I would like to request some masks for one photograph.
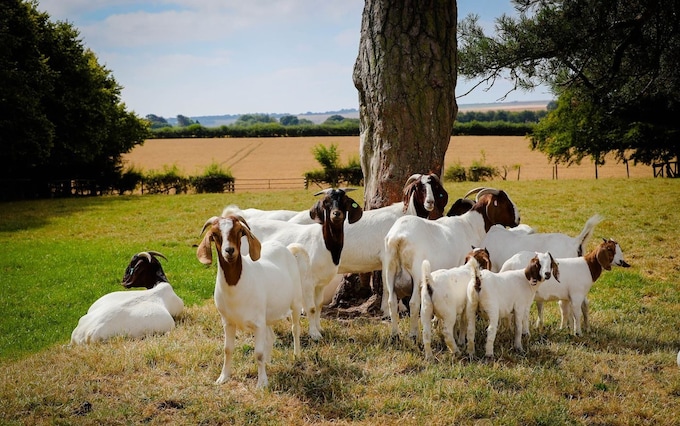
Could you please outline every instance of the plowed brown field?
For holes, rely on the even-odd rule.
[[[359,137],[307,137],[303,138],[235,138],[213,139],[182,139],[148,140],[123,157],[125,163],[145,170],[161,170],[164,165],[170,166],[175,165],[186,175],[200,175],[208,165],[214,162],[230,170],[236,179],[256,179],[301,178],[305,171],[321,168],[312,153],[313,147],[320,144],[327,146],[337,144],[342,163],[346,163],[349,158],[359,156]],[[502,169],[504,165],[509,168],[508,179],[517,180],[518,170],[510,168],[519,165],[520,180],[553,179],[554,167],[542,153],[530,150],[528,140],[523,137],[491,136],[452,136],[445,158],[445,168],[456,163],[468,168],[474,161],[481,161],[484,157],[484,163]],[[622,177],[653,177],[652,167],[629,164],[628,172],[625,164],[619,163],[612,156],[607,158],[606,164],[597,168],[599,178]],[[557,171],[558,179],[595,178],[595,167],[590,159],[584,159],[581,165],[559,165]]]

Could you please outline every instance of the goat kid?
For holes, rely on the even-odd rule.
[[[425,359],[429,361],[433,356],[431,347],[432,331],[432,323],[435,315],[442,324],[442,331],[445,342],[449,350],[456,355],[460,353],[458,345],[464,343],[465,323],[465,308],[467,304],[467,289],[470,278],[473,273],[469,260],[474,257],[482,269],[489,269],[491,264],[488,251],[483,248],[472,247],[472,251],[468,253],[464,265],[448,269],[441,269],[431,272],[430,262],[426,259],[422,263],[421,296],[421,322],[423,330],[422,336],[424,345]],[[458,332],[457,343],[454,339],[454,332],[457,328]]]
[[[487,334],[485,352],[486,358],[494,358],[494,344],[498,328],[499,320],[505,318],[514,319],[515,329],[514,348],[519,351],[523,351],[522,342],[523,322],[537,290],[542,283],[552,277],[559,280],[560,272],[557,264],[550,253],[535,253],[523,270],[506,271],[497,273],[481,269],[474,257],[469,261],[473,267],[472,278],[468,284],[466,313],[467,321],[467,352],[470,357],[474,356],[475,348],[476,316],[478,312],[484,317],[488,318]]]
[[[622,250],[617,242],[611,239],[604,239],[597,247],[583,256],[556,259],[560,270],[561,282],[557,282],[554,278],[545,281],[537,291],[534,298],[537,308],[538,316],[536,327],[540,329],[543,325],[543,308],[544,302],[553,301],[559,301],[562,315],[560,330],[566,325],[573,330],[574,335],[582,335],[581,323],[582,315],[584,328],[588,328],[588,308],[587,295],[595,281],[599,278],[604,270],[611,270],[612,265],[626,267],[630,266],[624,259]],[[517,269],[531,257],[531,252],[524,251],[516,254],[503,264],[501,271]],[[528,311],[527,313],[527,322],[523,325],[525,333],[528,332]]]
[[[405,273],[415,278],[410,303],[410,337],[417,338],[418,332],[418,320],[420,309],[420,296],[419,279],[422,275],[422,262],[426,259],[430,262],[432,269],[447,269],[462,265],[470,246],[480,246],[487,231],[494,223],[513,227],[519,224],[520,218],[516,206],[504,191],[490,188],[477,188],[469,192],[477,192],[476,202],[473,208],[461,216],[445,217],[432,221],[425,220],[416,216],[404,216],[398,219],[387,234],[384,241],[383,276],[387,288],[389,312],[391,320],[391,332],[394,337],[398,335],[397,289],[395,285],[398,276]]]
[[[207,220],[201,232],[205,234],[197,250],[197,257],[201,263],[209,266],[212,262],[212,244],[216,247],[218,268],[214,296],[214,301],[221,318],[225,334],[224,345],[224,362],[217,384],[224,383],[230,378],[235,341],[236,329],[254,332],[255,342],[255,356],[258,367],[257,388],[267,387],[268,383],[265,365],[270,361],[274,338],[272,324],[291,315],[295,357],[300,354],[300,316],[302,308],[302,288],[301,275],[309,268],[309,258],[302,246],[298,244],[284,245],[276,241],[259,242],[243,218],[233,215],[225,217],[213,217]],[[241,237],[246,237],[249,243],[249,255],[241,254]]]
[[[79,321],[71,336],[71,344],[86,344],[105,340],[115,336],[125,336],[137,338],[157,333],[167,333],[175,327],[174,318],[180,315],[184,306],[183,301],[175,294],[164,273],[158,257],[166,259],[162,254],[154,251],[145,251],[134,255],[125,270],[122,285],[127,288],[134,287],[143,287],[147,290],[135,291],[119,291],[106,294],[94,302],[83,317]]]

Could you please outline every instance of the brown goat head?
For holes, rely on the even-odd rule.
[[[550,253],[537,253],[530,261],[525,270],[525,276],[532,286],[534,286],[553,277],[559,282],[559,268],[553,257]]]
[[[444,210],[448,201],[448,193],[444,188],[438,176],[431,172],[427,174],[414,174],[409,177],[403,189],[403,193],[404,213],[408,208],[412,199],[417,216],[433,220],[443,216]],[[428,186],[431,191],[431,197],[428,193]]]
[[[489,251],[485,248],[480,248],[472,246],[472,250],[466,255],[464,263],[467,263],[469,259],[474,257],[478,264],[481,269],[491,270],[491,264]]]
[[[158,258],[168,259],[159,252],[153,251],[144,251],[134,255],[127,266],[121,283],[125,288],[142,287],[149,289],[153,288],[158,282],[168,282]]]

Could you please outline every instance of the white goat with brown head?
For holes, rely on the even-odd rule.
[[[300,355],[300,316],[303,305],[301,275],[305,274],[309,266],[309,257],[302,246],[293,243],[287,247],[276,241],[260,242],[253,234],[243,218],[235,215],[224,217],[212,217],[206,221],[202,230],[205,234],[197,250],[197,256],[200,262],[207,265],[212,264],[212,244],[217,252],[218,268],[214,296],[215,304],[221,317],[225,333],[224,346],[224,361],[221,373],[216,383],[223,383],[230,378],[236,330],[254,331],[255,336],[255,356],[258,366],[258,388],[268,386],[265,364],[270,360],[274,337],[271,325],[276,321],[291,316],[295,355]],[[241,253],[241,240],[244,236],[248,242],[248,255]]]
[[[515,270],[496,273],[479,268],[474,257],[469,261],[473,266],[474,272],[468,286],[468,302],[466,307],[467,327],[467,351],[471,357],[474,353],[474,342],[477,312],[488,319],[487,335],[485,351],[486,357],[490,358],[494,356],[494,344],[498,328],[499,320],[506,318],[514,319],[515,331],[514,348],[522,352],[523,322],[540,284],[552,277],[559,281],[560,272],[557,264],[550,253],[534,253],[533,257],[528,261],[523,270]]]
[[[559,266],[561,279],[557,282],[554,277],[546,281],[537,291],[534,299],[536,303],[538,314],[537,327],[541,328],[543,324],[543,303],[550,301],[560,301],[562,320],[560,327],[569,326],[575,335],[582,334],[581,323],[582,317],[586,329],[588,321],[588,305],[587,296],[592,286],[601,275],[604,270],[611,270],[612,265],[626,267],[630,266],[624,259],[622,250],[617,242],[611,239],[605,239],[594,249],[582,256],[555,259]],[[519,269],[532,256],[532,252],[523,251],[514,255],[503,264],[501,271]],[[527,322],[523,325],[527,334],[528,331],[528,311],[527,313]]]
[[[145,251],[134,255],[125,270],[122,285],[127,288],[134,287],[142,287],[146,290],[134,291],[118,291],[109,293],[96,300],[89,308],[87,314],[81,317],[71,336],[71,344],[84,344],[105,340],[118,335],[136,338],[158,333],[167,333],[175,327],[174,318],[180,315],[184,306],[183,301],[175,294],[164,273],[158,258],[166,259],[162,254],[154,251]]]

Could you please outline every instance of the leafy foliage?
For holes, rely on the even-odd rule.
[[[680,123],[677,119],[680,108],[680,77],[677,72],[677,59],[680,55],[680,28],[677,24],[680,3],[651,0],[628,2],[613,0],[552,1],[514,0],[518,17],[503,16],[497,20],[498,36],[488,37],[477,23],[477,16],[468,16],[459,27],[460,52],[460,72],[467,77],[480,77],[489,83],[508,75],[519,89],[532,88],[541,83],[549,84],[560,99],[557,108],[551,112],[533,139],[535,147],[547,153],[556,161],[577,162],[584,156],[592,156],[597,163],[607,152],[614,151],[620,159],[630,159],[648,164],[677,158],[680,151]]]
[[[320,144],[313,147],[312,152],[315,158],[323,168],[322,170],[309,171],[305,173],[305,179],[309,182],[320,184],[326,183],[332,187],[338,187],[341,183],[345,182],[350,185],[361,185],[363,180],[363,173],[361,167],[359,158],[356,156],[350,159],[347,166],[342,166],[340,162],[340,155],[336,144],[332,144],[328,147]]]
[[[190,180],[197,193],[222,193],[228,190],[233,191],[234,178],[229,170],[225,170],[217,163],[214,162],[207,166],[203,174],[204,175],[191,177]]]
[[[4,158],[0,179],[21,181],[25,178],[34,188],[34,196],[50,195],[48,182],[56,180],[81,179],[93,180],[98,191],[110,186],[120,174],[120,156],[144,140],[147,135],[147,125],[133,113],[128,112],[120,99],[121,88],[106,68],[99,64],[94,53],[84,47],[78,32],[71,24],[63,22],[51,22],[48,15],[37,10],[36,3],[17,0],[10,0],[0,5],[0,63],[0,100],[3,113],[0,126]]]

